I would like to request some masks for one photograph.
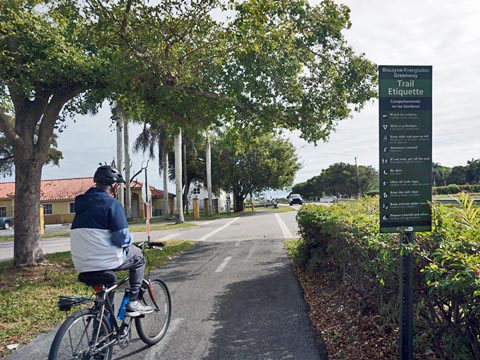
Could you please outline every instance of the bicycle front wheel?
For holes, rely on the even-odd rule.
[[[141,301],[145,305],[150,306],[154,308],[154,312],[143,316],[135,318],[135,323],[138,334],[142,341],[149,345],[153,345],[159,342],[164,336],[169,326],[171,314],[171,300],[168,288],[162,280],[156,279],[149,281],[144,281],[142,287],[145,287]]]
[[[65,320],[58,330],[51,346],[48,359],[53,360],[80,359],[103,359],[110,360],[112,356],[111,325],[105,315],[100,322],[98,312],[91,309],[84,309],[74,313]]]

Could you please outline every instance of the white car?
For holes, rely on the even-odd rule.
[[[298,204],[302,205],[303,204],[303,200],[300,194],[292,194],[288,197],[289,199],[289,205]]]

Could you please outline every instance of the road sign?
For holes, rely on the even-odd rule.
[[[431,211],[429,203],[431,199],[432,175],[432,66],[379,66],[379,149],[380,177],[380,232],[387,232],[414,231],[419,232],[431,230]]]

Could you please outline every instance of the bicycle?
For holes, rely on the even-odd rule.
[[[125,304],[123,300],[117,316],[115,318],[114,303],[115,290],[130,280],[128,276],[117,282],[117,276],[112,270],[79,273],[79,280],[95,290],[95,295],[91,297],[59,297],[58,305],[60,310],[69,312],[73,307],[93,302],[93,306],[73,312],[62,324],[58,330],[51,346],[48,360],[80,359],[84,360],[99,359],[108,360],[112,358],[114,344],[124,348],[128,346],[131,333],[132,318],[134,320],[136,329],[141,340],[148,345],[153,345],[159,342],[166,333],[170,322],[171,310],[171,299],[167,285],[160,279],[144,279],[140,291],[140,300],[144,305],[148,305],[154,308],[154,312],[137,317],[126,317],[124,313]],[[151,249],[157,247],[163,247],[165,243],[143,242],[135,245],[145,251],[146,246]]]

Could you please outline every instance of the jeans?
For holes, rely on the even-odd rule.
[[[145,265],[146,264],[145,259],[141,251],[138,247],[134,246],[130,246],[125,249],[126,253],[126,257],[124,263],[117,268],[112,270],[116,271],[125,270],[129,270],[130,292],[130,301],[134,301],[138,300],[140,288],[144,277]]]

